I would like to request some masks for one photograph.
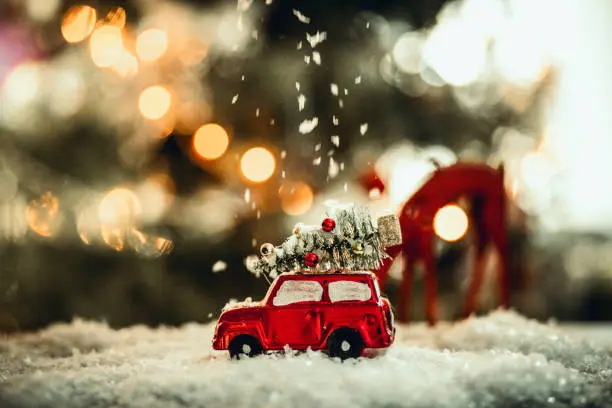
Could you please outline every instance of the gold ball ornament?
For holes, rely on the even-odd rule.
[[[274,245],[270,243],[264,243],[260,248],[260,252],[262,256],[267,257],[271,255],[273,253],[274,249]]]
[[[352,252],[358,255],[360,255],[364,253],[364,249],[362,243],[360,242],[356,242],[351,245]]]

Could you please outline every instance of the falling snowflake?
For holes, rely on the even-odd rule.
[[[227,269],[227,263],[221,260],[219,260],[213,264],[212,267],[212,272],[215,273],[221,272]]]
[[[231,103],[234,104],[238,101],[239,95],[237,94],[233,96]]]
[[[286,150],[282,150],[281,153],[281,159],[285,159],[287,154]]]
[[[313,119],[306,119],[300,123],[299,128],[299,133],[303,134],[307,134],[311,132],[317,127],[318,123],[318,118],[316,117],[311,118]]]
[[[310,35],[306,32],[306,38],[312,48],[314,48],[319,44],[326,40],[327,38],[327,33],[325,32],[321,32],[317,31],[315,35]]]
[[[321,149],[322,145],[323,144],[320,143],[316,144],[314,149],[315,151],[319,151]]]
[[[298,82],[295,83],[296,89],[299,93],[300,89],[300,83]]]
[[[260,109],[258,107],[255,112],[255,116],[258,117],[259,117],[260,113]]]
[[[320,165],[322,159],[320,156],[316,158],[313,161],[313,165],[316,166]]]
[[[246,188],[244,194],[244,199],[246,203],[248,203],[250,202],[251,194],[250,189]]]
[[[332,121],[334,126],[338,126],[339,122],[339,120],[334,114],[332,117]]]
[[[297,18],[299,21],[305,24],[309,24],[311,20],[311,19],[303,14],[299,11],[295,9],[293,9],[293,13]]]
[[[359,76],[355,78],[354,83],[356,84],[360,84],[362,79],[362,78],[363,77]]]
[[[306,97],[302,94],[300,94],[297,99],[298,101],[298,107],[299,111],[302,111],[304,109],[306,101]]]
[[[368,128],[368,124],[366,123],[364,123],[360,125],[360,134],[363,135],[367,132]]]
[[[309,64],[311,59],[310,56],[306,55],[305,57],[304,55],[304,60],[306,64]]]
[[[319,52],[315,51],[314,51],[312,55],[313,62],[318,65],[321,65],[321,57]]]
[[[302,41],[299,41],[296,48],[298,50],[302,49]]]
[[[337,135],[332,135],[330,139],[331,139],[331,142],[334,146],[339,147],[340,141],[340,137]]]
[[[338,85],[334,83],[331,83],[330,86],[330,90],[333,95],[337,96],[338,94]]]
[[[332,158],[334,157],[330,157],[328,172],[329,177],[332,179],[336,177],[339,173],[339,168],[338,163]]]
[[[339,107],[342,108],[343,108],[344,104],[343,99],[339,99],[338,102]]]

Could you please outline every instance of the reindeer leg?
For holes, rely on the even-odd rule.
[[[487,234],[488,226],[488,221],[485,215],[485,207],[487,204],[487,198],[480,196],[474,196],[472,199],[472,204],[470,209],[473,226],[472,230],[473,240],[473,249],[474,255],[473,272],[471,277],[466,295],[463,312],[464,317],[467,317],[473,313],[476,307],[479,292],[482,285],[484,274],[486,258],[486,251],[489,241],[489,235]]]
[[[465,300],[463,313],[464,317],[467,317],[474,313],[476,306],[480,289],[483,281],[486,258],[485,246],[477,245],[474,249],[475,255],[474,257],[473,274],[471,278]]]
[[[508,308],[510,303],[510,277],[508,240],[507,223],[505,215],[505,197],[501,197],[491,203],[487,211],[487,219],[488,227],[490,232],[491,240],[498,254],[498,293],[500,306],[503,308]]]

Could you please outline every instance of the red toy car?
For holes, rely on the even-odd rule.
[[[376,276],[370,272],[310,273],[293,272],[282,274],[275,279],[262,302],[245,302],[229,306],[223,311],[216,326],[213,341],[213,348],[217,350],[229,350],[230,356],[237,358],[241,355],[253,356],[270,350],[281,350],[286,346],[296,350],[326,350],[330,356],[343,359],[359,357],[365,348],[385,348],[391,346],[395,335],[394,320],[389,301],[381,295]]]

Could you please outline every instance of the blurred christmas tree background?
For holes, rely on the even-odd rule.
[[[368,203],[373,213],[397,209],[435,167],[430,158],[444,165],[460,160],[504,164],[511,209],[510,224],[514,307],[531,317],[573,320],[612,320],[612,241],[612,185],[604,177],[611,171],[612,121],[612,58],[610,54],[612,7],[605,1],[498,0],[340,1],[247,0],[231,1],[123,1],[3,0],[0,11],[0,330],[32,329],[76,317],[107,320],[112,326],[172,324],[213,319],[229,299],[262,296],[268,284],[247,272],[243,260],[265,243],[283,240],[297,222],[320,224],[327,200]],[[455,318],[459,312],[469,268],[469,233],[452,217],[440,229],[438,269],[442,318]],[[413,317],[423,319],[420,283],[416,282]],[[480,299],[483,311],[495,304],[491,281]],[[393,299],[396,280],[386,290]]]

